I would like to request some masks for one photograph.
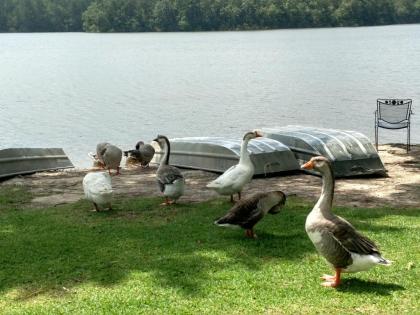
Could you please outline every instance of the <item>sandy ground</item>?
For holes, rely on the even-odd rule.
[[[388,172],[389,177],[340,179],[336,181],[335,203],[341,205],[348,205],[358,207],[375,207],[379,206],[402,207],[420,207],[420,145],[412,146],[412,151],[407,154],[403,145],[385,145],[380,147],[379,154]],[[84,175],[90,170],[72,170],[36,173],[32,175],[16,177],[0,183],[0,187],[6,185],[14,185],[27,187],[33,196],[31,206],[39,207],[50,206],[74,202],[83,198],[82,180]],[[245,187],[242,195],[246,197],[251,193],[274,190],[281,190],[288,194],[295,195],[314,202],[319,196],[321,188],[321,178],[300,173],[296,174],[255,179]],[[122,175],[113,177],[113,186],[117,196],[160,196],[155,180],[155,167],[144,169],[137,167],[130,167],[122,170]],[[183,172],[187,181],[187,187],[185,195],[178,201],[181,203],[202,201],[219,196],[204,186],[219,175],[202,171],[187,170]]]

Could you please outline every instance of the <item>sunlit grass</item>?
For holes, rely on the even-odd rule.
[[[0,194],[0,314],[57,314],[61,313],[84,314],[137,314],[141,313],[238,314],[326,314],[373,313],[377,314],[416,313],[419,296],[419,281],[418,264],[420,256],[419,216],[420,209],[376,209],[340,208],[335,211],[350,220],[358,229],[373,239],[381,246],[384,256],[395,262],[390,268],[380,267],[364,273],[344,275],[343,285],[338,290],[321,288],[319,276],[330,271],[326,263],[315,251],[304,230],[304,222],[311,205],[291,197],[282,213],[268,216],[256,226],[257,240],[246,239],[242,230],[223,229],[213,225],[214,219],[224,213],[231,205],[223,199],[197,204],[184,204],[168,207],[158,206],[162,199],[148,198],[120,199],[115,202],[113,212],[91,213],[92,205],[85,201],[46,209],[30,209],[20,206],[28,201],[27,193],[16,189],[12,192],[1,189]]]

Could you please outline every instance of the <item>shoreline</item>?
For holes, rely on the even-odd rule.
[[[409,207],[420,207],[420,144],[412,145],[411,150],[407,155],[403,144],[388,144],[379,146],[379,155],[388,172],[388,177],[371,177],[341,178],[336,180],[335,205],[369,208],[384,206],[400,208]],[[41,172],[30,175],[18,176],[0,183],[0,187],[20,186],[29,190],[33,197],[28,206],[35,207],[46,207],[75,202],[84,198],[82,184],[82,180],[86,172],[100,170],[96,168],[75,168],[73,169]],[[321,178],[303,173],[288,174],[278,176],[262,177],[254,178],[250,184],[246,185],[243,194],[245,198],[255,193],[273,190],[281,190],[288,195],[295,195],[300,198],[313,202],[319,197],[321,186]],[[161,196],[155,181],[156,166],[143,169],[136,167],[123,168],[121,176],[113,176],[113,189],[116,197],[146,197]],[[179,199],[179,203],[198,202],[220,197],[217,193],[205,187],[208,182],[216,178],[219,174],[204,171],[182,169],[187,182],[185,195]]]

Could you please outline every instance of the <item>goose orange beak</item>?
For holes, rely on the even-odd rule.
[[[301,166],[301,169],[305,169],[310,170],[314,168],[314,163],[312,161],[308,161],[308,162]]]
[[[255,132],[256,137],[263,137],[264,136],[262,132],[258,130],[253,131]]]

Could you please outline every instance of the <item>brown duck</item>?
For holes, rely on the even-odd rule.
[[[228,213],[214,222],[217,226],[239,226],[246,230],[245,235],[251,238],[257,238],[253,228],[267,213],[274,214],[278,213],[284,205],[286,201],[286,195],[280,191],[273,191],[265,193],[259,193],[249,198],[239,201],[230,209]]]
[[[333,214],[331,210],[332,206],[334,190],[334,177],[332,168],[329,160],[321,156],[314,157],[308,162],[302,166],[302,169],[313,169],[321,173],[323,181],[321,195],[317,203],[307,217],[305,227],[307,233],[317,250],[332,266],[335,270],[335,276],[324,275],[322,278],[326,281],[321,284],[327,287],[337,287],[340,283],[340,279],[341,273],[348,272],[352,272],[365,271],[378,264],[383,265],[390,265],[391,262],[382,257],[375,243],[357,231],[349,222],[342,218]]]

